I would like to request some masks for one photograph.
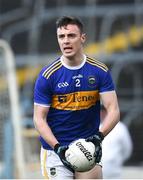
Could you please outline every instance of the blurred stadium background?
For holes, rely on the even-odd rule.
[[[75,15],[81,18],[85,25],[88,38],[85,47],[85,51],[92,56],[99,59],[104,62],[110,67],[117,89],[121,113],[121,119],[127,126],[130,132],[133,143],[133,151],[131,157],[124,165],[123,178],[136,179],[143,178],[143,88],[143,0],[64,0],[0,0],[0,91],[0,178],[41,178],[39,159],[40,145],[37,139],[37,133],[34,129],[32,120],[33,106],[33,88],[35,79],[42,66],[49,63],[59,55],[59,50],[55,34],[55,22],[58,17],[64,15]]]

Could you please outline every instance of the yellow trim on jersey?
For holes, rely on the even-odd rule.
[[[106,72],[108,71],[108,67],[103,63],[97,60],[87,57],[87,62],[91,64],[100,68]]]
[[[46,78],[48,79],[51,75],[61,67],[62,67],[62,64],[59,65],[59,66],[54,69],[52,70],[54,71],[52,71],[48,74]]]
[[[45,174],[43,174],[45,178],[45,179],[49,179],[46,167],[47,153],[46,149],[45,151],[44,149],[44,153],[43,166],[44,172],[43,173]]]
[[[44,76],[45,74],[48,70],[52,69],[52,67],[54,67],[58,62],[59,64],[60,60],[58,60],[54,62],[49,66],[47,68],[43,73]]]
[[[108,67],[103,63],[96,59],[90,58],[92,57],[86,57],[93,62],[95,62],[99,64],[103,67],[108,70]]]
[[[54,63],[43,72],[43,76],[47,79],[49,78],[51,74],[52,74],[62,66],[62,64],[60,60],[58,61],[55,63]]]
[[[51,106],[56,109],[63,110],[71,110],[71,111],[87,109],[96,104],[96,103],[99,99],[99,94],[98,90],[94,91],[85,91],[77,92],[61,95],[53,95],[52,100],[53,98],[52,103],[52,105]]]

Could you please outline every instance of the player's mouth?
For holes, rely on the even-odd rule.
[[[64,47],[63,50],[64,48],[64,52],[69,53],[74,49],[71,47]]]

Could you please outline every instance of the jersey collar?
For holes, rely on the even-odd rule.
[[[69,66],[63,61],[63,57],[62,55],[60,59],[61,61],[63,66],[67,68],[68,69],[72,70],[76,70],[82,68],[84,65],[86,61],[86,55],[84,53],[83,57],[84,57],[83,61],[80,65],[76,66]]]

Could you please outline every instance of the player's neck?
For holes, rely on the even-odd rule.
[[[64,63],[69,66],[79,66],[81,63],[82,65],[82,63],[84,60],[84,54],[82,53],[71,57],[68,57],[62,56],[63,60]]]

